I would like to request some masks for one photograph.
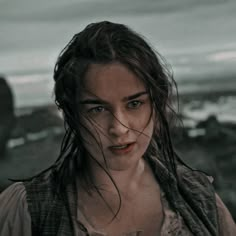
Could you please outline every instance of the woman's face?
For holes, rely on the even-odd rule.
[[[80,93],[79,102],[81,107],[82,115],[81,120],[89,131],[91,132],[96,139],[96,141],[86,129],[81,130],[82,136],[85,140],[84,145],[91,155],[105,167],[104,156],[109,170],[124,170],[135,165],[140,161],[150,142],[153,133],[154,125],[153,123],[154,117],[151,117],[152,110],[150,98],[142,81],[133,73],[123,65],[118,63],[112,63],[110,64],[92,64],[85,76],[85,89]]]

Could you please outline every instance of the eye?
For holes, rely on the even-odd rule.
[[[105,111],[105,107],[101,106],[96,106],[98,107],[94,107],[88,110],[89,113],[94,113],[92,114],[100,113],[104,111]]]
[[[132,101],[128,103],[128,108],[135,109],[139,108],[143,103],[143,102],[136,100]]]

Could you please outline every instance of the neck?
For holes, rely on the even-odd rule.
[[[120,192],[132,192],[139,188],[142,183],[143,177],[146,172],[147,166],[147,164],[143,158],[141,158],[136,164],[121,170],[116,170],[109,168],[103,167],[107,171],[106,172],[96,163],[91,163],[91,173],[92,173],[95,186],[105,191],[112,193],[117,193],[117,190],[115,186],[116,185]]]

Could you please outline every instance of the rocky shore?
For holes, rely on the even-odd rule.
[[[59,154],[60,146],[64,131],[63,122],[54,104],[49,106],[22,109],[17,111],[18,115],[16,118],[16,122],[7,144],[7,149],[5,155],[0,157],[0,192],[12,182],[7,179],[11,178],[20,179],[29,177],[46,168],[53,163]],[[235,220],[236,218],[236,187],[234,183],[236,175],[235,169],[236,165],[236,123],[228,122],[219,122],[215,116],[209,116],[208,118],[197,122],[195,126],[187,126],[174,129],[173,136],[174,145],[178,153],[184,161],[192,167],[205,171],[214,178],[214,185],[216,190],[230,210]]]

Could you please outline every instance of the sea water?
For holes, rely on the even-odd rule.
[[[202,99],[197,100],[193,98],[193,100],[186,103],[181,107],[181,112],[191,119],[192,124],[205,119],[210,115],[216,115],[219,121],[224,121],[236,123],[236,89],[235,84],[236,80],[225,80],[225,79],[209,82],[204,82],[200,77],[199,81],[195,78],[186,82],[179,80],[178,87],[181,100],[181,95],[188,94],[191,98],[191,93],[194,94],[198,93],[202,95]],[[22,110],[24,113],[31,112],[32,107],[42,106],[54,103],[53,89],[54,83],[52,74],[48,73],[37,74],[17,75],[8,77],[7,79],[12,89],[15,99],[16,115],[21,115]],[[213,100],[208,99],[207,93],[214,91],[222,93],[217,99]],[[228,92],[235,90],[235,95],[229,95]]]
[[[178,84],[180,94],[208,93],[221,91],[225,96],[216,101],[209,101],[205,95],[204,104],[197,109],[195,101],[191,102],[182,109],[194,121],[204,119],[210,114],[215,114],[221,120],[236,122],[235,96],[228,97],[228,91],[236,91],[236,73],[235,66],[236,60],[235,25],[235,13],[236,5],[234,0],[226,1],[218,1],[218,5],[211,1],[201,1],[197,4],[193,1],[180,0],[176,2],[170,1],[149,1],[144,3],[139,0],[134,6],[133,1],[124,1],[124,4],[114,3],[104,0],[98,5],[92,1],[87,4],[83,0],[68,2],[61,0],[56,3],[48,2],[40,5],[24,0],[27,7],[15,0],[10,4],[3,4],[0,24],[2,35],[0,46],[0,61],[1,73],[5,74],[14,92],[16,112],[19,116],[23,108],[29,108],[33,106],[40,106],[53,103],[53,67],[59,52],[74,34],[80,31],[89,23],[104,20],[108,20],[126,24],[146,37],[155,49],[164,56],[173,67],[174,75]]]

